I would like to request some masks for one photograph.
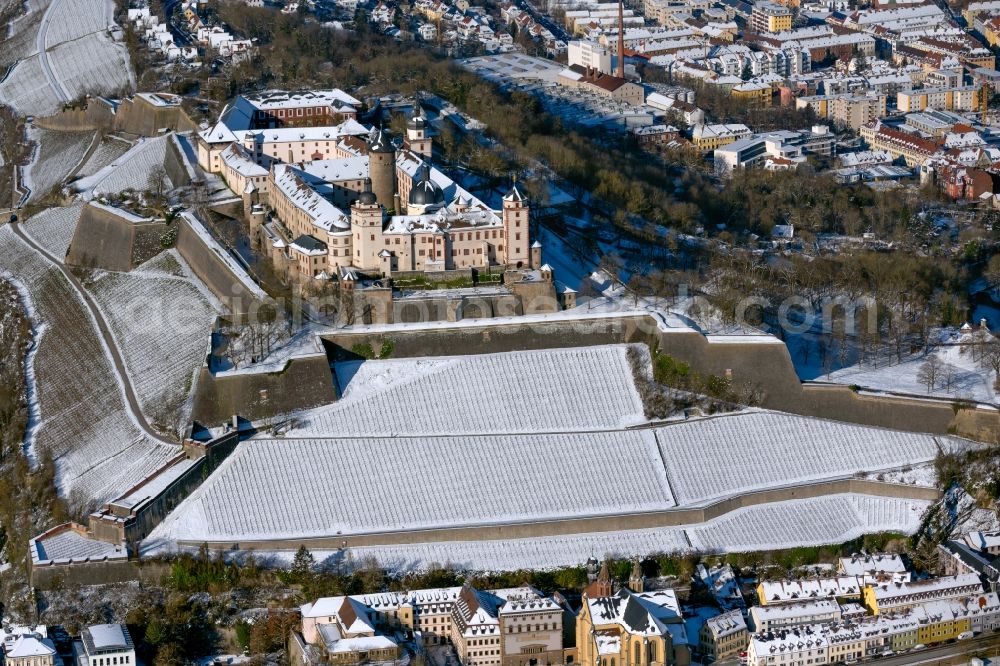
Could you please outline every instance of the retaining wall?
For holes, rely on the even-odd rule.
[[[176,248],[190,266],[197,277],[204,282],[216,297],[221,301],[235,314],[246,313],[258,300],[257,295],[251,292],[216,253],[214,249],[207,246],[205,242],[190,226],[189,222],[181,215],[174,223],[179,225]],[[229,412],[226,418],[234,413],[243,413],[239,410]]]
[[[324,355],[293,359],[279,372],[213,376],[206,367],[201,370],[191,418],[203,424],[215,425],[228,421],[234,414],[255,421],[335,402],[337,398],[328,358]]]
[[[170,573],[170,565],[162,562],[145,563],[137,560],[122,560],[120,561],[88,562],[68,564],[53,564],[41,566],[31,566],[30,577],[32,586],[42,589],[60,589],[66,586],[81,585],[99,585],[135,581],[139,581],[149,584],[159,584],[162,578]]]
[[[771,489],[748,493],[699,508],[680,508],[661,511],[480,526],[382,532],[331,537],[245,541],[208,541],[208,547],[214,550],[295,550],[304,545],[311,549],[331,550],[346,547],[412,544],[430,542],[500,540],[518,538],[530,538],[572,534],[693,525],[714,519],[741,508],[773,502],[812,498],[847,493],[854,493],[883,497],[935,501],[942,495],[936,488],[925,488],[860,479],[840,479],[784,488]],[[178,541],[179,545],[195,547],[204,542]]]
[[[137,252],[137,238],[143,237],[143,244],[158,243],[159,236],[165,231],[166,225],[161,222],[149,222],[137,223],[111,211],[88,204],[83,209],[69,248],[65,260],[68,265],[122,272],[127,272],[133,268],[136,260],[142,260],[147,252]]]

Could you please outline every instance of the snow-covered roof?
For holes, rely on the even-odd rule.
[[[280,191],[298,208],[307,214],[314,226],[323,231],[332,232],[350,229],[350,220],[348,216],[328,200],[317,192],[318,188],[329,187],[326,182],[298,168],[283,164],[276,164],[273,168],[273,177],[276,188]]]
[[[224,164],[244,177],[266,177],[269,173],[266,168],[256,163],[249,155],[244,148],[237,143],[232,143],[221,152],[220,157]]]
[[[996,532],[991,532],[973,531],[963,537],[963,541],[971,547],[977,550],[984,551],[993,548],[1000,548],[1000,533]],[[962,329],[965,330],[965,325]]]
[[[55,646],[49,638],[39,638],[32,634],[26,634],[20,636],[6,652],[7,659],[18,658],[42,657],[56,654]]]
[[[847,575],[858,576],[877,573],[903,573],[907,571],[906,564],[898,554],[882,553],[876,553],[870,554],[862,553],[840,558],[839,563],[840,570]]]
[[[773,623],[786,624],[796,619],[801,618],[805,619],[820,616],[839,617],[841,609],[838,603],[833,598],[826,598],[812,601],[801,601],[796,603],[778,604],[770,604],[763,606],[755,606],[750,609],[750,613],[754,620],[755,626],[759,627],[766,624]]]
[[[682,617],[676,595],[673,590],[662,590],[650,592],[634,593],[623,587],[618,593],[609,597],[586,598],[586,602],[594,625],[617,625],[631,634],[649,636],[662,635],[667,632],[666,625],[680,622]]]
[[[240,131],[238,135],[243,141],[251,141],[264,144],[271,143],[336,141],[347,136],[367,136],[371,130],[353,119],[349,119],[336,126],[297,127],[287,127]]]
[[[208,143],[225,143],[237,141],[236,134],[221,120],[214,125],[206,129],[199,132],[198,136]]]
[[[981,580],[976,573],[967,573],[954,576],[945,576],[919,581],[885,583],[873,586],[873,595],[880,608],[912,603],[913,595],[921,595],[920,599],[938,598],[943,599],[962,596],[983,591]]]
[[[92,654],[96,651],[121,650],[131,650],[133,646],[132,640],[126,628],[120,624],[100,624],[85,628],[82,633],[83,642],[88,654]]]
[[[285,91],[274,90],[243,96],[247,101],[259,110],[269,110],[312,107],[322,105],[328,105],[338,108],[346,106],[355,107],[362,105],[359,100],[339,89],[331,89],[327,90]]]
[[[376,636],[366,636],[351,638],[342,638],[335,643],[328,651],[335,654],[385,649],[397,648],[397,643],[386,636],[378,635]]]
[[[741,610],[736,609],[706,620],[705,627],[714,636],[716,640],[747,630],[746,623]]]
[[[305,163],[300,167],[304,171],[327,182],[337,182],[341,181],[363,179],[369,177],[369,156],[364,156],[326,160],[317,160]]]
[[[862,584],[856,576],[836,576],[831,577],[794,580],[762,581],[761,586],[761,602],[767,605],[774,603],[790,602],[826,598],[859,596],[862,592]]]

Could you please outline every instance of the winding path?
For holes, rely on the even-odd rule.
[[[79,280],[65,265],[44,249],[22,231],[19,223],[11,223],[11,229],[26,245],[59,270],[78,294],[93,318],[108,354],[122,394],[126,408],[135,424],[152,440],[174,447],[178,446],[178,442],[166,439],[155,430],[144,416],[134,388],[128,374],[125,364],[109,326],[96,303]]]
[[[36,46],[38,53],[39,61],[46,78],[54,92],[63,102],[67,102],[71,101],[71,97],[61,80],[56,77],[49,62],[48,53],[46,46],[47,31],[51,17],[51,12],[59,5],[62,0],[52,0],[42,16],[36,38]]]

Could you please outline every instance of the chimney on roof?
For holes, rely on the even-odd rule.
[[[618,22],[619,26],[618,45],[618,76],[623,79],[625,78],[624,55],[624,29],[623,6],[623,0],[619,0],[618,5]]]

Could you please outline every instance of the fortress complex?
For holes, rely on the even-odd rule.
[[[197,138],[199,165],[208,172],[218,173],[231,189],[242,196],[253,236],[265,246],[272,258],[283,258],[298,279],[337,277],[353,271],[384,276],[414,271],[435,272],[470,269],[541,269],[540,245],[529,243],[529,201],[515,185],[504,198],[500,209],[493,209],[431,165],[432,141],[427,120],[418,109],[407,121],[405,139],[398,144],[386,129],[364,127],[338,107],[339,125],[259,127],[262,116],[253,99],[239,98],[216,125],[200,132]]]

